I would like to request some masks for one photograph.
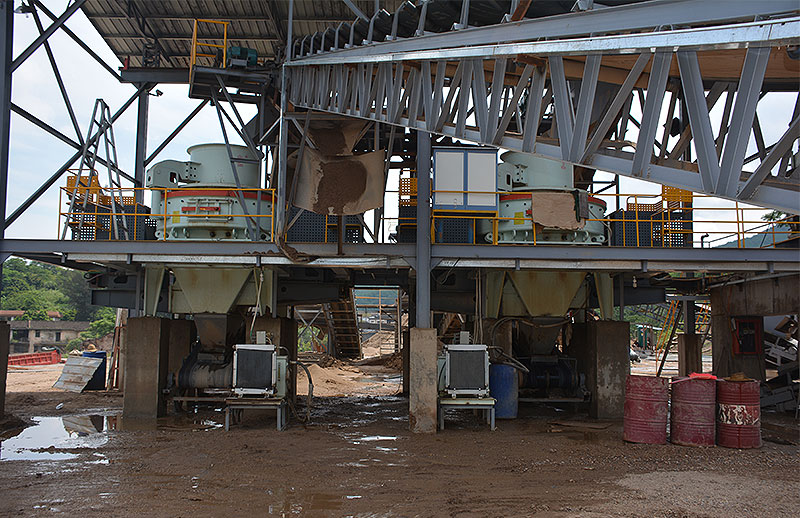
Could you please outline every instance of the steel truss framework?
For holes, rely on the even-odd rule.
[[[788,132],[773,147],[760,143],[756,157],[743,157],[750,129],[759,127],[754,106],[761,96],[767,48],[797,42],[798,20],[791,18],[700,29],[618,36],[496,45],[493,40],[530,41],[532,28],[542,36],[585,34],[589,26],[605,31],[636,29],[639,25],[628,20],[657,17],[666,23],[684,24],[703,23],[748,16],[747,9],[773,14],[786,11],[791,2],[767,0],[755,6],[736,1],[723,13],[720,0],[708,0],[695,10],[678,9],[686,0],[655,1],[646,11],[638,7],[582,13],[569,25],[533,20],[391,41],[328,53],[330,47],[287,63],[280,130],[278,195],[282,203],[288,194],[285,172],[288,147],[288,102],[341,116],[359,117],[428,132],[461,137],[478,142],[540,154],[626,175],[798,212],[792,152],[797,135],[797,105]],[[0,234],[52,186],[100,135],[82,136],[47,39],[58,30],[64,31],[118,80],[121,76],[63,24],[84,1],[73,2],[62,15],[55,15],[37,0],[25,5],[34,16],[40,35],[14,59],[12,54],[13,2],[0,2],[0,182],[3,219]],[[345,245],[340,259],[335,245],[299,247],[299,252],[319,256],[310,266],[366,268],[410,267],[424,272],[436,267],[588,268],[648,270],[660,268],[695,269],[713,261],[716,269],[797,270],[798,254],[781,250],[733,251],[578,249],[567,247],[502,247],[429,245],[429,206],[420,203],[417,245]],[[94,261],[128,270],[153,258],[196,256],[213,264],[212,256],[246,256],[247,261],[290,264],[275,245],[214,244],[214,254],[202,254],[209,244],[187,243],[108,243],[25,240],[2,240],[0,260],[13,253],[78,266],[77,260]],[[10,113],[17,113],[77,151],[24,202],[5,218]],[[44,47],[76,133],[70,137],[11,102],[11,73],[40,47]],[[136,90],[111,117],[112,123],[138,100],[135,172],[121,176],[141,186],[145,168],[209,101],[202,101],[149,156],[146,143],[149,96],[159,69],[135,84]],[[740,81],[709,81],[700,75],[697,54],[707,48],[747,49]],[[656,139],[659,109],[667,94],[675,105],[679,94],[688,111],[691,127],[702,127],[705,133],[684,129],[678,144],[667,150]],[[606,80],[605,58],[624,51],[633,55],[631,71],[618,79],[616,89],[593,122],[594,94]],[[715,139],[706,108],[738,88],[741,95],[726,97],[726,124]],[[620,150],[628,123],[640,125],[640,144],[633,153]],[[730,173],[750,161],[760,161],[756,172],[733,181]],[[631,97],[640,95],[645,115],[637,122],[630,115]],[[554,136],[540,135],[539,127],[545,114],[554,114]],[[667,81],[668,65],[676,53],[681,76],[679,83]],[[419,274],[417,294],[430,292],[428,276]],[[691,142],[698,148],[697,164],[684,159]],[[430,143],[422,139],[421,156],[430,167]],[[570,63],[575,56],[586,60],[577,72]],[[38,15],[39,11],[53,21],[45,27]],[[780,162],[778,177],[768,175]],[[585,78],[577,90],[572,80]],[[422,181],[420,194],[431,187]],[[796,82],[782,88],[796,91]],[[286,218],[283,210],[275,218]]]
[[[505,40],[514,43],[480,44],[497,36],[484,28],[343,49],[321,49],[287,63],[289,101],[295,106],[352,117],[357,117],[567,161],[573,164],[794,213],[800,212],[800,181],[795,174],[795,143],[800,135],[800,99],[786,110],[791,112],[790,123],[777,143],[765,145],[756,111],[758,103],[768,91],[798,92],[797,77],[781,82],[765,81],[767,66],[786,46],[800,43],[800,17],[793,15],[769,20],[654,32],[524,42],[543,22],[536,20],[502,26]],[[706,50],[737,57],[742,70],[738,77],[716,78],[702,73],[701,60]],[[669,139],[676,109],[689,116],[677,139]],[[724,98],[725,107],[720,126],[713,129],[709,111]],[[626,141],[629,125],[639,126],[635,143]],[[750,135],[755,136],[758,152],[746,157]],[[608,9],[595,12],[598,21],[610,26]],[[631,109],[637,96],[641,109],[641,121]],[[673,60],[677,61],[678,76],[669,77]],[[611,88],[607,101],[597,92]],[[549,133],[541,130],[546,122],[552,125]],[[466,34],[474,31],[484,39]],[[746,163],[753,172],[742,171]]]

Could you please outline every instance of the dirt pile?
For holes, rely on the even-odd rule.
[[[398,372],[402,371],[403,365],[402,352],[398,352],[391,355],[384,361],[383,366],[387,369],[393,371]]]
[[[375,333],[365,340],[362,341],[362,355],[364,358],[368,358],[381,355],[382,351],[389,351],[394,347],[395,339],[395,331],[381,331]]]
[[[337,360],[338,364],[327,367],[311,363],[308,367],[314,387],[313,392],[314,396],[328,397],[335,396],[344,396],[360,394],[365,395],[391,395],[397,392],[396,384],[382,382],[371,378],[359,369],[342,363]],[[305,371],[301,369],[298,374],[297,386],[299,395],[306,395],[308,391],[308,381]]]
[[[345,365],[343,362],[327,354],[323,354],[319,359],[317,363],[320,367],[324,368],[337,367],[341,367]]]

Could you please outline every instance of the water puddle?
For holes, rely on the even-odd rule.
[[[33,461],[67,460],[77,458],[79,453],[75,450],[93,450],[102,446],[109,440],[105,432],[109,429],[108,417],[96,415],[90,416],[42,417],[33,418],[34,424],[13,437],[0,442],[0,461],[24,460]],[[94,453],[91,463],[104,464],[109,462],[102,454]]]
[[[357,378],[356,377],[356,381],[367,383],[389,383],[398,384],[398,385],[402,383],[402,374],[376,374],[374,375]]]
[[[363,436],[350,440],[354,444],[361,444],[365,442],[384,441],[393,441],[399,438],[396,436],[387,436],[375,435],[373,436]]]
[[[329,493],[308,493],[296,491],[292,488],[288,490],[277,489],[268,493],[277,501],[267,507],[267,515],[272,516],[285,517],[301,515],[322,516],[328,516],[327,511],[337,511],[341,509],[344,501],[362,499],[362,495],[340,495]]]

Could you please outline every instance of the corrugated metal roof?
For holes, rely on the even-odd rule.
[[[157,45],[160,49],[161,58],[158,66],[172,68],[188,68],[191,51],[191,41],[195,19],[207,19],[231,22],[228,29],[229,44],[256,49],[260,58],[274,59],[279,48],[283,47],[286,36],[289,2],[281,0],[165,0],[161,1],[129,0],[88,0],[81,9],[122,63],[127,58],[131,67],[143,66],[143,53],[148,43]],[[295,0],[293,34],[300,37],[320,31],[344,21],[352,21],[357,17],[342,0]],[[200,24],[198,32],[202,36],[221,38],[222,28],[211,24]],[[364,13],[371,13],[374,8],[373,0],[359,0],[354,2]],[[381,0],[381,8],[394,11],[403,0]]]
[[[14,321],[9,322],[11,330],[18,330],[27,329],[36,330],[75,331],[84,331],[88,329],[91,323],[87,321],[40,321],[14,320]]]
[[[228,32],[229,44],[256,49],[260,58],[274,59],[286,42],[289,0],[88,0],[82,7],[84,13],[123,63],[127,58],[131,67],[143,66],[143,54],[148,45],[158,50],[160,57],[156,66],[171,68],[188,68],[191,51],[191,42],[195,19],[230,21]],[[359,19],[343,0],[294,0],[293,34],[298,47],[304,36],[335,29],[339,23],[347,22],[346,35],[349,39],[350,24]],[[418,2],[399,0],[379,0],[380,9],[385,11],[375,25],[374,41],[378,41],[391,32],[392,14],[403,4],[398,33],[401,37],[412,35],[418,22],[421,7]],[[424,31],[433,32],[447,32],[459,20],[462,0],[429,0]],[[511,6],[511,0],[471,0],[468,25],[477,26],[499,23]],[[530,3],[526,17],[538,17],[570,12],[575,0],[548,0]],[[211,24],[202,24],[197,28],[200,36],[222,39],[222,27]],[[374,0],[353,0],[366,17],[375,12]],[[356,26],[354,44],[359,45],[367,33],[368,23],[361,20]],[[605,6],[638,2],[644,0],[604,0]],[[326,40],[326,48],[333,42]]]

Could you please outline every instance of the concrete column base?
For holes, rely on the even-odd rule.
[[[694,372],[698,373],[702,373],[703,369],[702,360],[702,355],[701,336],[696,334],[678,334],[678,372],[679,376],[687,376]]]
[[[410,332],[409,383],[409,416],[410,430],[415,433],[435,433],[437,425],[437,338],[435,329],[425,328],[412,328]]]
[[[166,401],[162,392],[165,387],[168,372],[169,350],[170,320],[156,317],[129,318],[127,323],[125,375],[125,383],[123,403],[123,416],[129,418],[150,419],[166,415]]]
[[[579,372],[586,375],[586,387],[591,393],[591,401],[589,411],[591,417],[601,419],[615,419],[623,417],[626,377],[630,370],[629,350],[630,338],[630,329],[628,321],[591,321],[574,325],[571,341],[565,351],[568,355],[576,358]]]
[[[6,321],[0,322],[0,419],[5,413],[5,402],[7,377],[8,359],[10,348],[10,325]]]
[[[409,396],[409,386],[410,376],[409,372],[410,356],[410,331],[402,331],[402,372],[403,376],[402,381],[402,396]]]

